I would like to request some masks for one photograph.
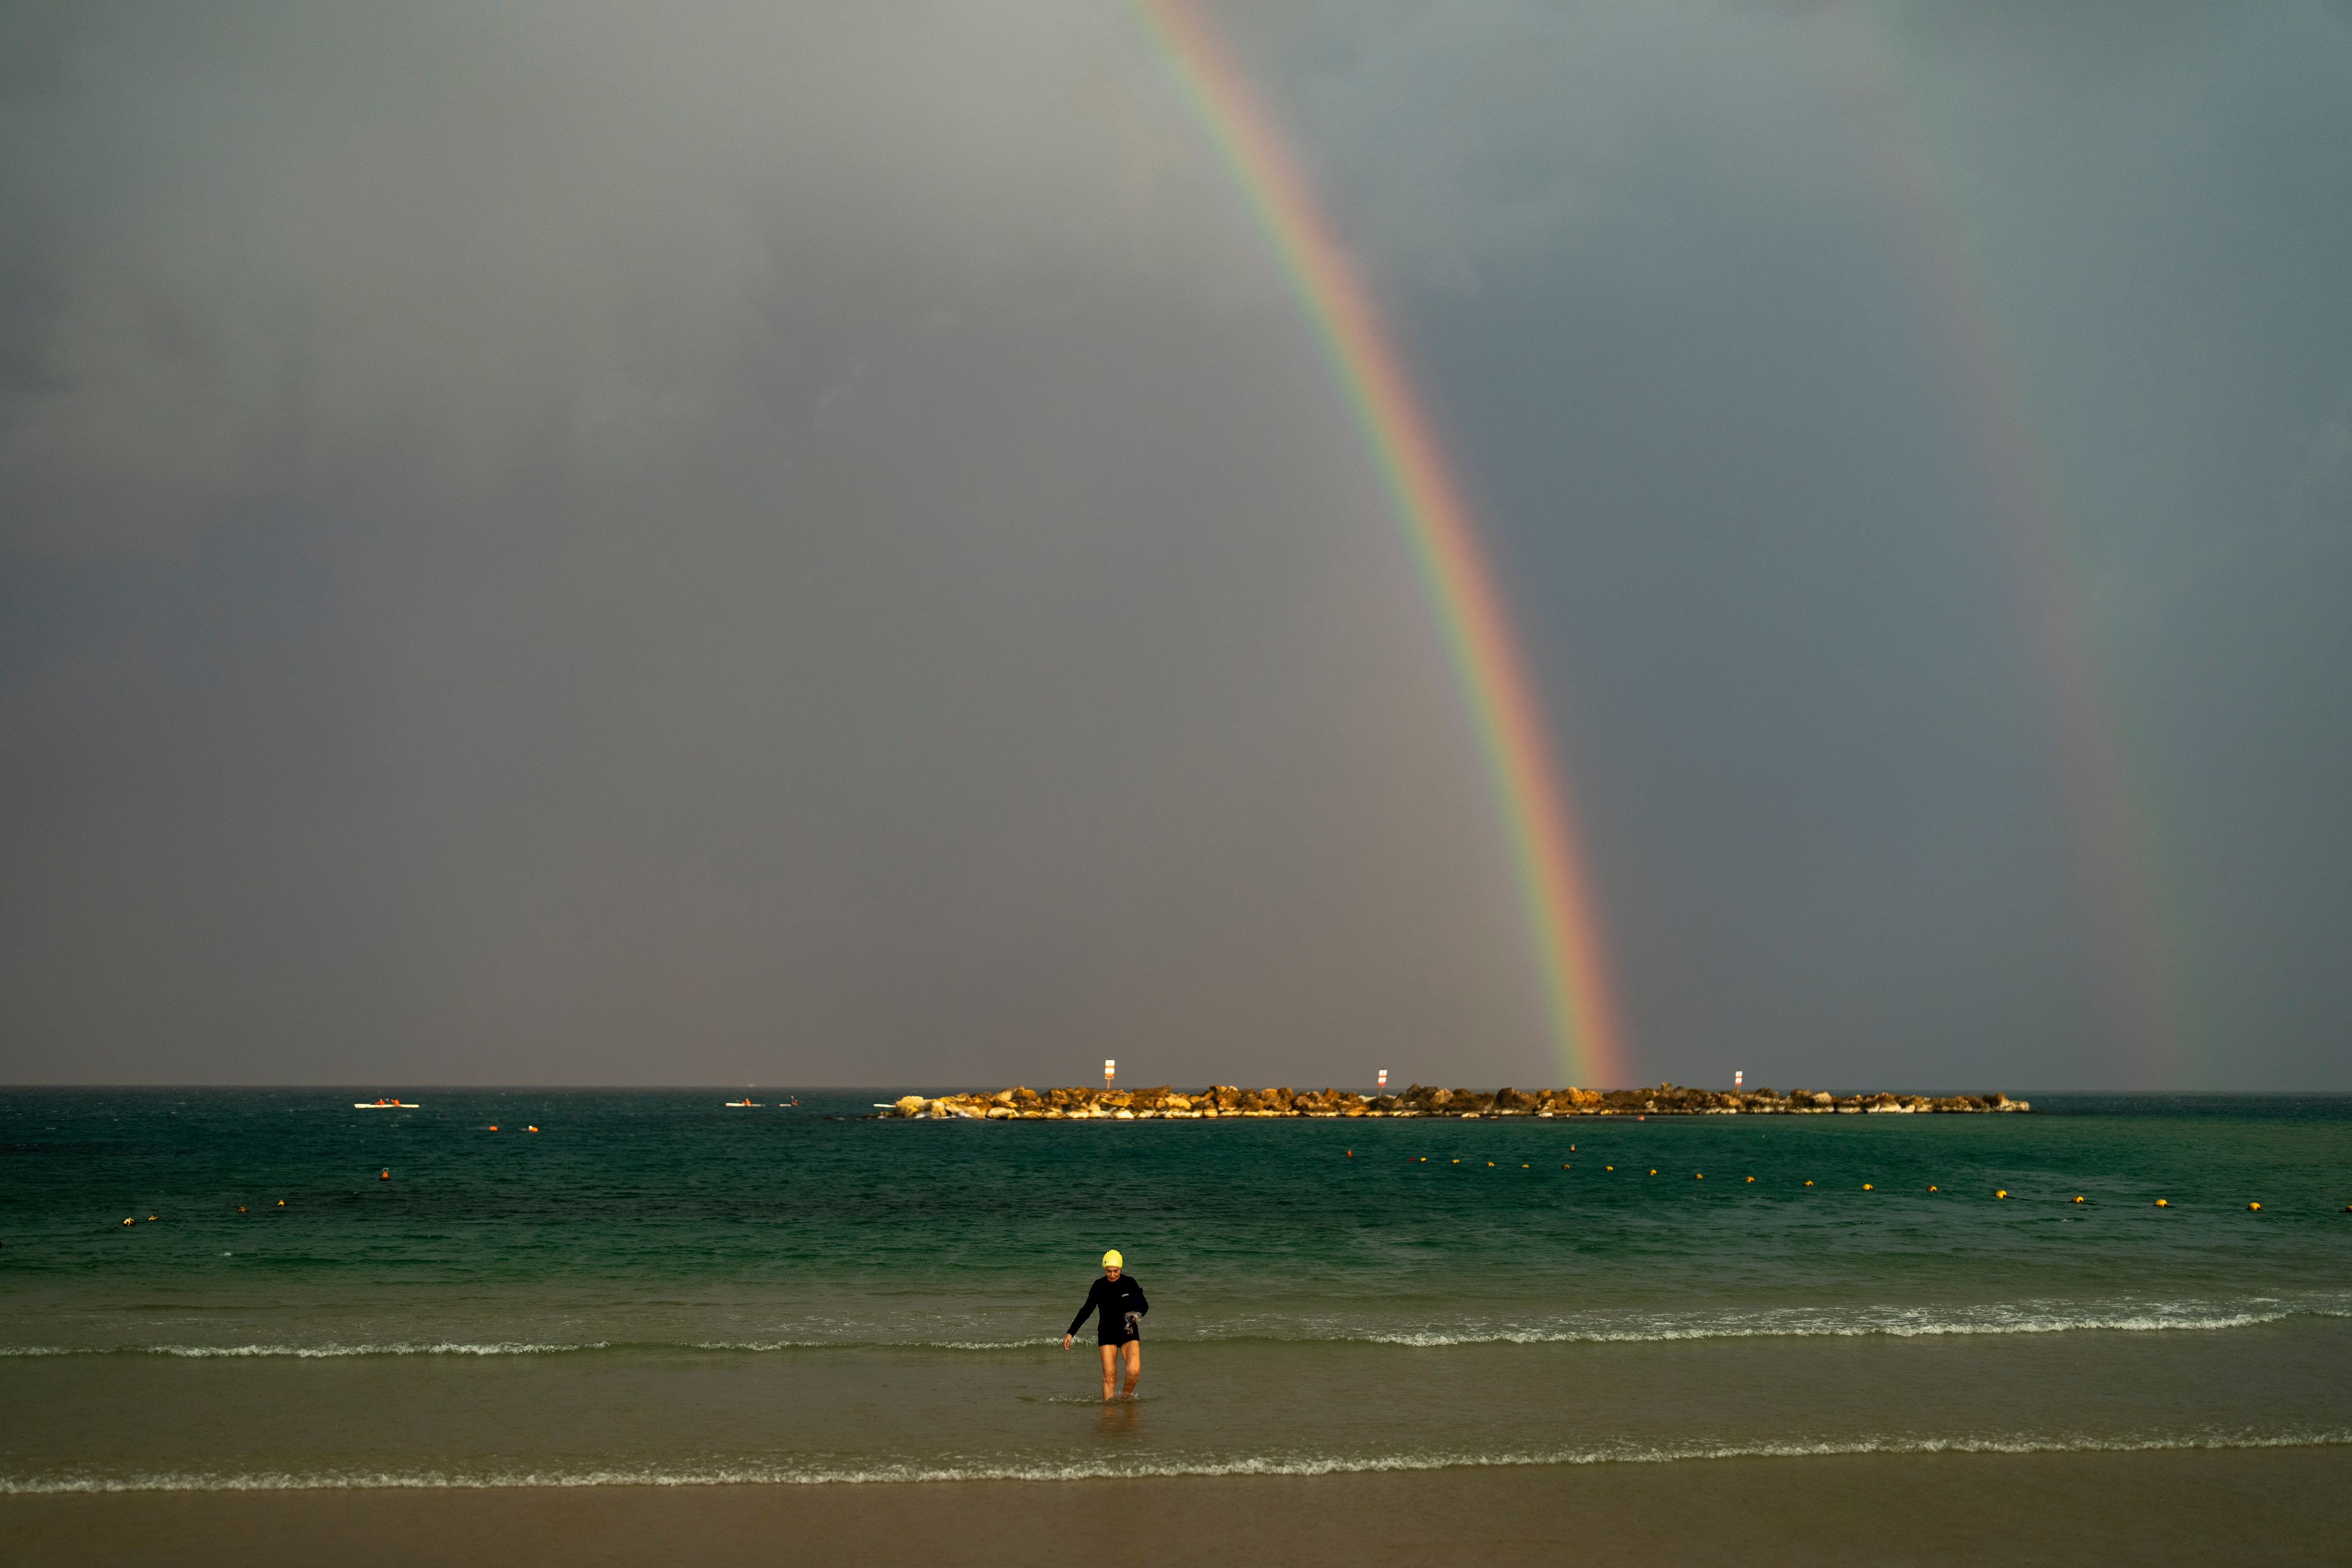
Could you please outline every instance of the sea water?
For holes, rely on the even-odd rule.
[[[726,1108],[727,1091],[404,1090],[415,1110],[353,1110],[367,1089],[0,1092],[0,1490],[726,1482],[1308,1471],[1898,1450],[2257,1447],[2352,1440],[2352,1098],[2034,1098],[2032,1115],[1019,1122],[868,1121],[883,1091],[754,1091],[757,1109]],[[1059,1338],[1112,1246],[1150,1296],[1140,1400],[1103,1407],[1091,1326],[1066,1353]]]

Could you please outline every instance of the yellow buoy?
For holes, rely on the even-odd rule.
[[[1745,1179],[1748,1184],[1753,1184],[1757,1179],[1751,1175]]]
[[[1613,1164],[1608,1164],[1603,1167],[1608,1172],[1613,1172]],[[2347,1205],[2347,1212],[2352,1212],[2352,1205]]]
[[[1657,1173],[1656,1168],[1651,1168],[1648,1173],[1654,1176]]]
[[[1494,1168],[1495,1163],[1490,1161],[1486,1163],[1488,1169],[1489,1168]]]
[[[2259,1211],[2262,1206],[2261,1203],[2257,1201],[2249,1203],[2248,1207],[2250,1211]]]
[[[1939,1188],[1934,1184],[1930,1184],[1927,1190],[1931,1193],[1938,1192]]]
[[[286,1206],[286,1200],[278,1200],[277,1206],[281,1207]]]
[[[2168,1200],[2162,1198],[2158,1198],[2155,1203],[2154,1206],[2164,1207],[2168,1207]]]
[[[1569,1163],[1563,1163],[1561,1169],[1566,1170],[1572,1168]]]
[[[121,1223],[126,1226],[132,1226],[135,1222],[134,1217],[127,1217]]]
[[[1523,1163],[1521,1168],[1524,1169],[1532,1168],[1528,1163]]]
[[[2008,1198],[2009,1194],[2005,1189],[1998,1189],[1995,1194],[1996,1199],[2004,1200]]]
[[[242,1214],[247,1212],[247,1205],[237,1205],[236,1212]]]
[[[2072,1201],[2076,1204],[2082,1204],[2086,1201],[2084,1195],[2076,1194]]]
[[[1807,1186],[1811,1186],[1815,1184],[1811,1180],[1809,1179],[1802,1184]]]
[[[147,1218],[149,1223],[152,1223],[156,1222],[159,1216],[151,1214]]]
[[[1870,1191],[1874,1190],[1873,1184],[1866,1183],[1863,1184],[1863,1190],[1866,1191]]]

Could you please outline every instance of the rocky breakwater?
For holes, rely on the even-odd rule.
[[[1181,1092],[1167,1086],[1133,1090],[1010,1088],[992,1094],[907,1095],[877,1110],[882,1117],[909,1119],[1091,1120],[1206,1119],[1229,1117],[1414,1118],[1579,1117],[1627,1115],[2029,1112],[2030,1103],[2000,1094],[1937,1097],[1885,1093],[1841,1096],[1813,1089],[1716,1091],[1663,1083],[1654,1088],[1601,1091],[1582,1089],[1475,1090],[1415,1085],[1396,1095],[1368,1096],[1337,1089],[1244,1089],[1227,1085]]]

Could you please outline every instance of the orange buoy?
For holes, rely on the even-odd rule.
[[[382,1170],[379,1180],[383,1181],[390,1181],[390,1176],[388,1168]]]
[[[527,1131],[533,1133],[537,1133],[540,1130],[534,1124],[527,1126]]]
[[[496,1124],[492,1124],[488,1126],[488,1131],[494,1132],[499,1130]]]
[[[1352,1158],[1352,1150],[1348,1150],[1346,1152],[1346,1157]]]

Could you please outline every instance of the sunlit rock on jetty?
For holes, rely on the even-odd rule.
[[[1129,1091],[1087,1088],[1008,1089],[991,1094],[908,1095],[878,1109],[882,1117],[911,1119],[1134,1120],[1241,1117],[1540,1118],[1636,1115],[2023,1112],[2031,1103],[2001,1094],[1937,1097],[1885,1093],[1843,1096],[1801,1089],[1782,1094],[1769,1089],[1724,1092],[1663,1083],[1653,1088],[1604,1091],[1579,1089],[1482,1091],[1414,1085],[1400,1094],[1368,1096],[1337,1089],[1244,1089],[1222,1085],[1187,1093],[1166,1086]]]

